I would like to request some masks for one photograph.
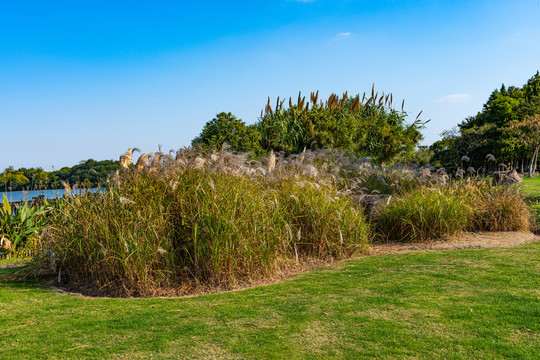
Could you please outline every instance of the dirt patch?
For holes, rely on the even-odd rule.
[[[491,248],[510,247],[532,242],[540,241],[540,236],[534,234],[530,232],[482,232],[478,233],[465,233],[459,236],[431,242],[413,243],[396,243],[374,244],[369,250],[369,255],[382,255],[406,251],[429,250],[452,250],[461,249],[484,248]]]

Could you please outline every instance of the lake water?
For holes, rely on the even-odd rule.
[[[39,195],[43,195],[46,199],[53,199],[62,197],[66,191],[63,189],[49,189],[47,190],[18,191],[0,192],[0,203],[4,202],[3,201],[3,195],[6,194],[8,201],[11,202],[27,201],[39,196]],[[99,189],[95,188],[90,189],[72,189],[73,194],[80,194],[81,192],[88,191],[95,192]]]

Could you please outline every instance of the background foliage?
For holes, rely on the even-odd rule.
[[[299,93],[297,101],[293,104],[292,97],[288,99],[288,107],[284,106],[285,100],[277,99],[273,107],[270,98],[257,123],[253,126],[247,126],[240,120],[230,113],[222,113],[206,124],[200,135],[193,140],[193,144],[198,144],[215,150],[220,149],[223,143],[227,143],[236,151],[250,151],[258,155],[271,150],[288,154],[300,153],[304,149],[316,150],[326,148],[350,151],[359,156],[369,156],[382,163],[412,156],[417,145],[422,138],[420,131],[424,124],[417,119],[411,124],[406,124],[407,114],[402,107],[401,111],[392,108],[393,96],[375,93],[374,88],[369,99],[366,94],[349,97],[346,92],[342,97],[332,93],[326,101],[319,101],[318,91],[312,94],[308,100]]]
[[[536,147],[524,140],[519,131],[513,131],[526,125],[540,113],[540,73],[536,72],[522,88],[512,86],[508,88],[503,84],[500,89],[494,90],[480,112],[476,115],[467,118],[455,128],[442,134],[442,140],[436,142],[430,147],[434,152],[434,164],[451,168],[455,168],[462,165],[477,167],[485,166],[486,156],[490,154],[494,155],[498,163],[503,163],[524,172],[533,163]],[[540,130],[529,127],[533,138],[540,138]],[[470,157],[470,163],[462,164],[460,159],[464,156]]]
[[[16,170],[11,167],[6,169],[0,175],[0,191],[13,191],[26,189],[29,190],[54,189],[62,187],[61,182],[66,182],[70,184],[83,184],[88,187],[94,187],[105,182],[109,174],[118,169],[118,161],[109,160],[97,161],[92,159],[88,159],[72,167],[64,167],[55,171],[44,171],[42,167],[34,168],[21,168]]]

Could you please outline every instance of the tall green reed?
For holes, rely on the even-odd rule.
[[[241,283],[265,279],[280,271],[288,271],[308,260],[344,257],[367,248],[369,229],[367,223],[347,198],[339,195],[337,190],[330,185],[301,186],[301,180],[237,174],[205,168],[185,167],[167,167],[157,172],[127,169],[114,178],[107,192],[75,197],[66,201],[66,205],[54,212],[51,226],[45,234],[46,254],[53,254],[55,259],[54,267],[68,286],[77,287],[87,292],[126,296],[136,295],[149,296],[166,293],[188,293],[199,287],[232,288]],[[41,265],[50,264],[50,259],[42,258]],[[297,204],[292,197],[301,201]]]

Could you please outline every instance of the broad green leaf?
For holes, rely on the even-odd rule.
[[[9,202],[5,193],[3,195],[3,205],[4,213],[10,215],[11,215],[11,207]]]

